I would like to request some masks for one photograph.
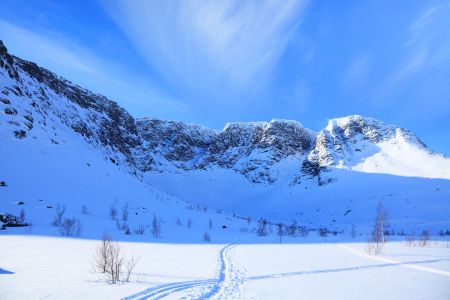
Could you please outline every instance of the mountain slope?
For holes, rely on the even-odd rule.
[[[10,55],[0,41],[0,118],[1,160],[0,181],[5,180],[10,186],[0,188],[4,201],[0,208],[5,211],[17,213],[20,208],[15,203],[23,199],[34,199],[40,208],[39,198],[53,206],[59,202],[78,207],[85,202],[93,203],[102,217],[107,220],[107,210],[117,197],[122,204],[126,201],[137,201],[135,207],[144,206],[147,201],[162,211],[174,210],[166,216],[172,219],[183,212],[186,204],[175,205],[155,204],[156,195],[164,195],[176,202],[183,200],[217,209],[225,209],[241,215],[287,221],[296,220],[309,226],[327,226],[344,227],[354,223],[368,224],[377,201],[383,201],[390,208],[393,224],[412,227],[428,224],[437,228],[448,226],[450,209],[450,159],[432,152],[412,133],[398,126],[390,125],[368,117],[354,116],[330,120],[326,128],[318,132],[311,131],[297,121],[273,120],[269,122],[229,123],[221,130],[214,130],[199,125],[145,118],[137,120],[113,101],[84,89],[32,63]],[[50,217],[44,208],[40,219]]]

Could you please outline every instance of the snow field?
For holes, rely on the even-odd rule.
[[[35,236],[0,236],[0,269],[0,280],[1,299],[166,299],[331,299],[447,299],[450,294],[450,248],[448,241],[433,241],[426,247],[407,247],[405,242],[387,242],[381,256],[368,256],[364,250],[364,243],[316,243],[313,239],[301,244],[244,244],[240,243],[208,245],[200,244],[164,244],[125,242],[120,243],[125,254],[139,256],[140,260],[132,276],[132,282],[112,285],[101,275],[92,272],[90,262],[99,241]]]

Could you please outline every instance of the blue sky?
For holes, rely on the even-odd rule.
[[[295,0],[273,1],[267,0],[231,1],[121,1],[117,0],[93,1],[37,1],[3,0],[0,4],[0,37],[12,53],[48,68],[72,81],[115,100],[137,117],[148,116],[192,122],[219,129],[228,121],[257,121],[275,118],[296,119],[315,131],[325,127],[328,119],[353,114],[372,116],[388,123],[399,124],[415,132],[434,150],[450,155],[450,1],[313,1]]]

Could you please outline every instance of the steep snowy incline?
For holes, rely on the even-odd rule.
[[[382,200],[389,207],[393,225],[416,227],[429,223],[436,228],[446,229],[450,207],[450,159],[432,152],[413,134],[405,129],[370,118],[356,115],[331,120],[326,128],[317,133],[305,128],[299,121],[273,120],[268,122],[230,123],[221,130],[214,130],[199,125],[145,118],[136,120],[120,106],[104,97],[90,92],[32,63],[10,55],[0,42],[0,181],[6,181],[8,187],[0,186],[2,211],[19,213],[18,202],[34,201],[32,214],[43,224],[47,224],[52,210],[59,202],[74,210],[87,202],[100,211],[98,215],[106,219],[108,207],[118,198],[119,204],[137,200],[135,207],[144,207],[148,200],[152,203],[157,197],[172,198],[181,202],[166,217],[174,220],[177,214],[185,216],[183,200],[199,205],[255,218],[263,217],[272,220],[297,221],[308,226],[333,226],[340,228],[357,223],[366,226],[377,203]],[[169,210],[166,205],[155,204],[156,208]],[[228,224],[224,216],[221,222]]]
[[[412,133],[400,127],[386,124],[374,119],[357,115],[330,120],[326,128],[317,133],[305,128],[300,122],[285,120],[273,120],[269,122],[229,123],[220,131],[197,125],[149,118],[135,119],[115,102],[84,89],[34,64],[11,55],[0,41],[0,108],[2,112],[0,120],[3,129],[19,139],[34,138],[33,133],[39,131],[48,133],[44,142],[60,143],[54,129],[48,126],[48,120],[56,120],[84,138],[86,142],[94,146],[114,163],[133,174],[156,172],[184,173],[197,170],[226,169],[246,178],[252,184],[275,185],[286,184],[292,186],[300,184],[309,178],[317,178],[318,185],[335,182],[337,178],[327,178],[326,173],[335,168],[340,168],[370,173],[383,173],[395,175],[450,179],[450,159],[433,153]]]
[[[315,146],[304,163],[304,167],[313,166],[313,174],[317,176],[321,169],[332,168],[340,168],[369,173],[380,173],[404,176],[450,179],[450,158],[433,152],[427,148],[419,138],[409,131],[401,127],[387,124],[372,118],[356,115],[330,120],[326,128],[318,134]]]
[[[50,127],[49,123],[55,121],[84,137],[85,141],[95,146],[113,161],[128,166],[133,164],[132,149],[140,144],[140,140],[137,135],[135,123],[133,117],[116,103],[103,96],[94,94],[32,63],[10,55],[0,40],[0,106],[2,110],[0,121],[4,132],[8,132],[19,139],[35,138],[35,133],[47,132],[47,139],[40,141],[44,143],[50,141],[56,145],[62,142],[57,136],[55,127]]]

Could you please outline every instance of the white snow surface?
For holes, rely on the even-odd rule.
[[[155,145],[154,152],[138,157],[142,164],[154,160],[157,167],[142,171],[131,165],[125,153],[94,139],[103,135],[102,121],[111,126],[112,116],[98,110],[81,107],[19,70],[20,84],[28,88],[21,95],[15,87],[17,83],[0,67],[0,89],[9,93],[1,95],[0,110],[0,178],[7,186],[0,186],[0,214],[8,213],[19,217],[22,209],[29,227],[0,229],[0,299],[193,299],[437,299],[449,299],[450,254],[446,237],[438,237],[427,247],[406,247],[404,242],[388,242],[381,256],[368,256],[364,251],[364,243],[372,225],[376,205],[381,201],[388,210],[388,230],[395,233],[418,234],[427,228],[433,236],[450,228],[450,159],[427,149],[416,136],[404,129],[362,116],[353,116],[331,120],[326,128],[318,133],[312,132],[296,121],[277,120],[253,123],[230,123],[220,132],[200,126],[170,121],[154,121],[161,124],[155,131],[182,127],[171,135],[171,141],[183,134],[178,144],[164,143]],[[121,244],[125,254],[141,257],[130,283],[111,284],[100,274],[92,273],[90,262],[101,237],[105,230]],[[78,238],[61,238],[59,228],[51,225],[57,206],[66,208],[65,217],[79,219],[83,226]],[[275,223],[295,223],[308,231],[309,237],[283,237],[283,244],[278,243]],[[126,234],[108,214],[112,205],[118,209],[120,221],[124,205],[129,207],[128,225],[132,234]],[[225,147],[206,157],[216,162],[197,167],[212,141],[222,134],[217,145]],[[189,149],[190,137],[197,142],[188,161],[172,161],[168,155]],[[267,237],[257,237],[255,233],[260,217],[271,221]],[[153,238],[149,229],[154,215],[161,221],[161,236]],[[81,119],[95,138],[84,137],[72,129]],[[299,143],[306,142],[305,149],[291,149],[290,136],[284,131],[289,126]],[[337,233],[336,237],[318,238],[317,231],[321,227]],[[315,175],[304,172],[303,167],[306,160],[321,170]],[[359,235],[354,241],[349,236],[351,226],[356,226]],[[14,137],[18,129],[26,132],[26,138]],[[130,143],[139,138],[136,133],[129,133]],[[41,102],[35,98],[43,94],[49,97]],[[146,228],[143,235],[135,233],[139,227]],[[151,134],[143,145],[154,143]],[[211,242],[203,240],[205,232],[211,236]],[[103,98],[101,105],[114,106]],[[393,240],[404,240],[396,235]],[[40,103],[36,109],[34,99]]]
[[[404,242],[388,242],[380,256],[367,255],[361,242],[341,242],[331,239],[327,241],[307,238],[295,243],[279,244],[242,243],[205,245],[195,244],[124,242],[120,244],[125,254],[139,256],[140,260],[131,278],[131,282],[120,284],[108,284],[102,274],[93,273],[90,264],[92,255],[99,242],[94,240],[73,239],[20,235],[0,236],[0,290],[2,299],[219,299],[433,299],[447,299],[450,294],[450,250],[448,241],[432,242],[426,247],[407,247]]]
[[[382,173],[403,176],[407,176],[450,179],[450,159],[427,150],[417,144],[413,144],[406,142],[404,137],[398,131],[395,138],[378,144],[379,150],[378,152],[366,158],[362,161],[351,167],[352,170],[368,173]]]

